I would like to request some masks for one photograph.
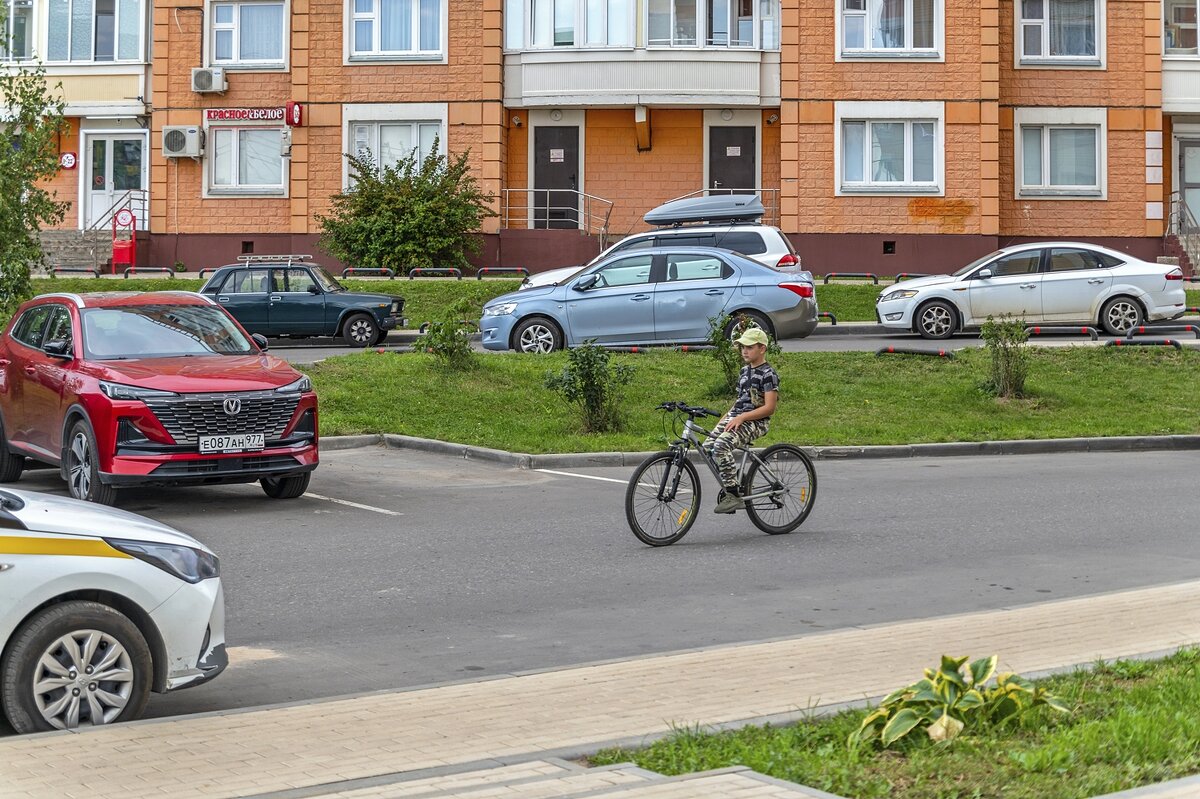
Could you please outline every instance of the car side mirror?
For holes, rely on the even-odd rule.
[[[589,274],[577,281],[575,283],[572,288],[577,291],[585,291],[595,286],[599,279],[599,275],[595,274]]]
[[[70,359],[73,357],[71,341],[63,339],[57,339],[45,343],[43,348],[46,353],[52,357]]]
[[[269,348],[269,344],[267,338],[260,334],[254,333],[251,337],[260,350],[266,352]]]
[[[315,295],[317,295],[321,293],[319,288],[315,285],[310,284],[307,288],[308,293]]]
[[[991,269],[985,268],[976,273],[975,277],[978,279],[988,279],[992,277],[993,273]]]

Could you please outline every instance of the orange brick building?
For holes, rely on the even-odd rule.
[[[1195,0],[205,0],[162,0],[150,12],[149,262],[209,267],[245,252],[316,251],[319,215],[347,180],[344,153],[365,150],[386,161],[417,148],[470,153],[472,162],[499,215],[484,229],[483,263],[544,268],[586,260],[608,239],[644,228],[641,215],[662,201],[710,190],[761,191],[771,220],[789,234],[808,267],[817,270],[942,271],[1009,242],[1038,238],[1093,239],[1146,257],[1161,253],[1165,227],[1175,219],[1172,189],[1200,204],[1200,89]],[[299,125],[283,116],[299,106]]]

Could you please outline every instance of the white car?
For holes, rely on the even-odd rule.
[[[1177,266],[1152,263],[1097,245],[1063,241],[1026,244],[1001,249],[971,263],[951,275],[939,275],[909,280],[884,289],[876,301],[877,320],[890,329],[916,332],[926,339],[945,339],[962,329],[980,327],[989,318],[1009,314],[1031,324],[1059,324],[1098,325],[1111,335],[1123,335],[1143,322],[1170,319],[1183,313],[1186,305],[1182,270]]]
[[[715,195],[673,201],[657,207],[645,215],[646,223],[665,226],[655,230],[630,235],[605,250],[586,265],[576,265],[533,274],[524,280],[519,290],[559,284],[584,269],[611,255],[654,247],[713,247],[733,251],[784,274],[801,275],[811,280],[811,275],[802,270],[800,259],[790,241],[778,228],[754,221],[766,213],[758,195]]]
[[[223,593],[217,557],[207,547],[179,531],[137,515],[76,500],[8,488],[0,489],[0,696],[0,707],[16,732],[25,733],[98,725],[138,718],[152,691],[163,692],[197,685],[215,678],[226,666]]]

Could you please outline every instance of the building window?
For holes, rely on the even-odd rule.
[[[442,50],[442,0],[351,0],[352,19],[350,53],[352,57],[393,56],[407,57],[439,55]]]
[[[142,59],[142,0],[49,0],[47,45],[48,49],[47,61],[93,62],[138,61]]]
[[[369,158],[382,167],[394,166],[415,152],[419,164],[431,153],[441,151],[441,123],[437,121],[351,123],[354,152],[360,158]]]
[[[647,0],[647,42],[648,46],[727,47],[773,50],[779,48],[779,0]]]
[[[1073,62],[1099,63],[1099,57],[1103,18],[1100,0],[1016,0],[1019,11],[1019,25],[1020,59],[1023,63],[1064,61]]]
[[[1164,36],[1164,53],[1168,55],[1197,55],[1199,51],[1197,36],[1198,0],[1165,0],[1163,8]]]
[[[842,191],[882,189],[894,190],[917,189],[938,189],[937,166],[939,146],[937,120],[843,119],[841,124],[842,138]]]
[[[505,47],[510,50],[533,49],[550,49],[558,47],[633,47],[635,0],[505,0]]]
[[[1103,198],[1105,191],[1105,172],[1106,108],[1026,108],[1014,110],[1015,156],[1018,197],[1036,197]]]
[[[212,192],[284,194],[285,172],[281,144],[281,128],[271,127],[247,128],[210,128],[207,133],[211,151],[210,161],[211,167],[210,184]]]
[[[8,0],[5,20],[4,39],[0,43],[0,59],[5,61],[28,60],[34,58],[34,25],[33,0]]]
[[[211,4],[211,59],[213,64],[282,64],[284,60],[284,7],[282,2],[251,2],[229,3],[224,2]]]
[[[842,52],[845,56],[899,55],[934,56],[939,54],[942,23],[942,12],[940,0],[841,0],[842,6],[841,18]]]

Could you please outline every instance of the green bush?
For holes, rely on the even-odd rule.
[[[471,172],[467,152],[449,158],[435,149],[422,160],[415,151],[393,166],[380,166],[369,156],[347,155],[351,179],[350,188],[332,197],[330,215],[317,217],[323,232],[322,244],[329,253],[352,265],[375,268],[391,268],[399,275],[414,267],[469,267],[468,254],[479,251],[481,241],[473,234],[487,217],[496,216],[490,207],[495,197],[483,193]]]
[[[1028,337],[1024,322],[1009,315],[1004,315],[998,321],[990,316],[981,328],[981,336],[990,355],[990,376],[986,386],[987,390],[999,398],[1019,398],[1025,396],[1025,383],[1029,368]]]
[[[997,655],[974,661],[964,670],[968,657],[953,658],[943,655],[938,670],[926,669],[924,678],[887,696],[876,710],[866,716],[858,730],[849,736],[850,747],[878,741],[885,749],[918,729],[924,729],[929,739],[936,742],[951,741],[970,726],[1000,726],[1016,721],[1032,709],[1044,706],[1059,712],[1071,712],[1067,706],[1044,689],[1012,673],[996,674]],[[995,675],[995,683],[987,685]]]
[[[476,324],[463,317],[472,312],[471,303],[464,298],[450,306],[441,319],[429,323],[424,334],[418,340],[417,347],[434,355],[436,360],[444,367],[454,369],[463,369],[472,365],[474,354],[469,340],[476,329]]]
[[[584,432],[615,432],[623,428],[619,405],[623,387],[632,380],[634,368],[624,364],[610,365],[611,352],[589,341],[567,351],[568,363],[559,373],[547,372],[544,386],[562,395],[569,402],[579,406]]]

